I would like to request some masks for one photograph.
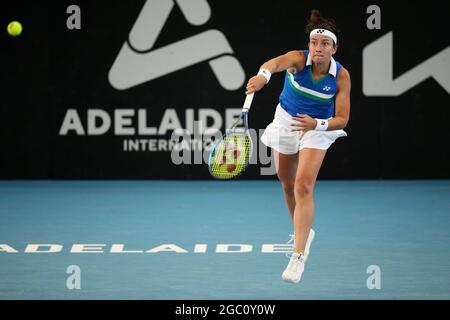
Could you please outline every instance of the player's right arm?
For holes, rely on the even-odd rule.
[[[293,73],[301,71],[306,61],[306,57],[302,51],[292,51],[272,59],[268,61],[261,65],[260,69],[265,69],[269,71],[272,75],[278,72],[282,72],[289,69]],[[257,75],[249,79],[246,89],[246,95],[260,90],[267,84],[267,79],[262,75]]]

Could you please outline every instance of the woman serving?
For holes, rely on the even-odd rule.
[[[316,180],[327,150],[337,138],[346,136],[344,129],[349,121],[350,107],[350,90],[351,84],[349,72],[338,62],[332,59],[337,50],[339,34],[334,19],[324,19],[317,10],[313,10],[305,30],[309,36],[308,50],[294,50],[265,62],[261,67],[257,75],[248,80],[246,93],[249,94],[262,89],[269,81],[272,74],[286,71],[284,86],[280,96],[273,121],[267,127],[261,139],[264,144],[273,149],[278,177],[282,184],[285,200],[290,213],[294,229],[294,248],[288,265],[282,274],[283,280],[296,283],[300,281],[315,233],[312,229],[314,214],[314,202],[313,193]]]

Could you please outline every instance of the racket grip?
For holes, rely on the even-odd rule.
[[[246,97],[243,107],[242,112],[246,112],[250,109],[252,101],[254,96],[254,92],[250,94],[246,96]]]

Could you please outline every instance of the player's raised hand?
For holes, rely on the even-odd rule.
[[[260,90],[266,85],[267,81],[265,77],[261,75],[257,75],[253,77],[249,79],[249,80],[246,87],[246,94],[249,94]]]

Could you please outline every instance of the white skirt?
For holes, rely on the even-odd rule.
[[[303,134],[303,131],[292,131],[291,124],[296,122],[288,112],[286,111],[278,104],[273,121],[273,122],[269,124],[262,135],[261,140],[265,145],[272,148],[280,153],[290,155],[296,153],[304,148],[310,148],[327,150],[335,140],[341,137],[347,136],[346,132],[341,129],[337,130],[325,131],[310,130]]]

